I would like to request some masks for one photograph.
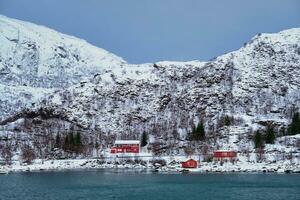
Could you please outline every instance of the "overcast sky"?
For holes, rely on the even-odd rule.
[[[153,62],[163,60],[176,60],[180,61],[195,60],[208,60],[214,57],[239,48],[256,34],[262,32],[277,32],[281,30],[300,26],[300,1],[295,0],[180,0],[0,0],[0,14],[19,19],[47,26],[64,33],[80,37],[97,46],[105,49],[122,57],[130,63],[136,63]]]

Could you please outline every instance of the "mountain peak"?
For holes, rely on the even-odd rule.
[[[0,82],[10,85],[16,85],[18,81],[12,81],[29,73],[32,77],[31,81],[22,84],[34,86],[41,86],[42,79],[48,79],[49,87],[53,87],[68,86],[84,77],[90,76],[92,74],[98,73],[108,68],[117,67],[126,63],[123,59],[103,49],[94,46],[81,39],[61,33],[45,27],[22,21],[13,19],[0,15],[0,73],[4,76],[1,76]],[[51,84],[50,76],[56,81]],[[62,82],[56,84],[58,78]]]

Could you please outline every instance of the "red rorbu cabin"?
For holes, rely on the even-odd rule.
[[[140,141],[136,140],[117,140],[116,139],[115,144],[111,149],[111,153],[113,154],[122,153],[139,153],[140,151]]]
[[[216,150],[218,151],[214,151],[214,159],[219,160],[236,160],[237,156],[237,152],[236,151],[228,150]]]
[[[181,163],[182,164],[182,168],[197,168],[198,163],[197,162],[197,161],[193,159],[190,159],[186,161]]]

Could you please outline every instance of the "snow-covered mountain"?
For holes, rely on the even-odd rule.
[[[155,129],[159,126],[163,134],[176,130],[183,132],[201,119],[206,123],[207,130],[214,132],[226,115],[232,116],[243,123],[253,126],[269,121],[285,124],[290,118],[292,110],[300,108],[300,93],[299,89],[300,73],[300,29],[293,29],[274,34],[262,34],[253,38],[247,45],[236,51],[219,57],[215,60],[210,62],[162,62],[153,64],[131,65],[112,69],[100,74],[95,75],[91,81],[85,81],[72,86],[65,90],[55,92],[37,108],[51,108],[56,113],[85,128],[116,134],[136,132],[137,135],[144,130],[150,130]]]
[[[76,38],[61,34],[47,28],[0,16],[0,87],[2,96],[0,107],[1,123],[5,129],[14,133],[19,132],[31,136],[42,131],[53,136],[58,132],[67,132],[73,126],[84,133],[89,140],[100,140],[104,145],[111,142],[114,137],[136,139],[144,131],[149,132],[151,141],[160,140],[166,143],[172,139],[179,141],[184,141],[189,130],[201,120],[204,124],[208,135],[217,135],[221,130],[226,115],[233,117],[235,126],[247,127],[247,132],[271,123],[275,125],[277,129],[284,128],[290,120],[292,112],[300,109],[300,28],[291,29],[271,34],[259,34],[240,49],[207,62],[194,61],[186,62],[163,62],[135,65],[127,64],[123,59]]]
[[[1,98],[0,111],[0,116],[2,117],[25,105],[29,105],[32,101],[44,96],[46,93],[51,92],[56,89],[65,88],[77,83],[81,80],[85,79],[109,69],[122,66],[127,63],[123,59],[112,54],[104,50],[91,45],[85,41],[74,37],[62,34],[48,28],[30,23],[8,18],[0,15],[0,88],[1,94],[6,94]]]

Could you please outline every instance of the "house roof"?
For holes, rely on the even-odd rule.
[[[140,144],[140,141],[138,140],[117,140],[116,139],[115,144]]]

